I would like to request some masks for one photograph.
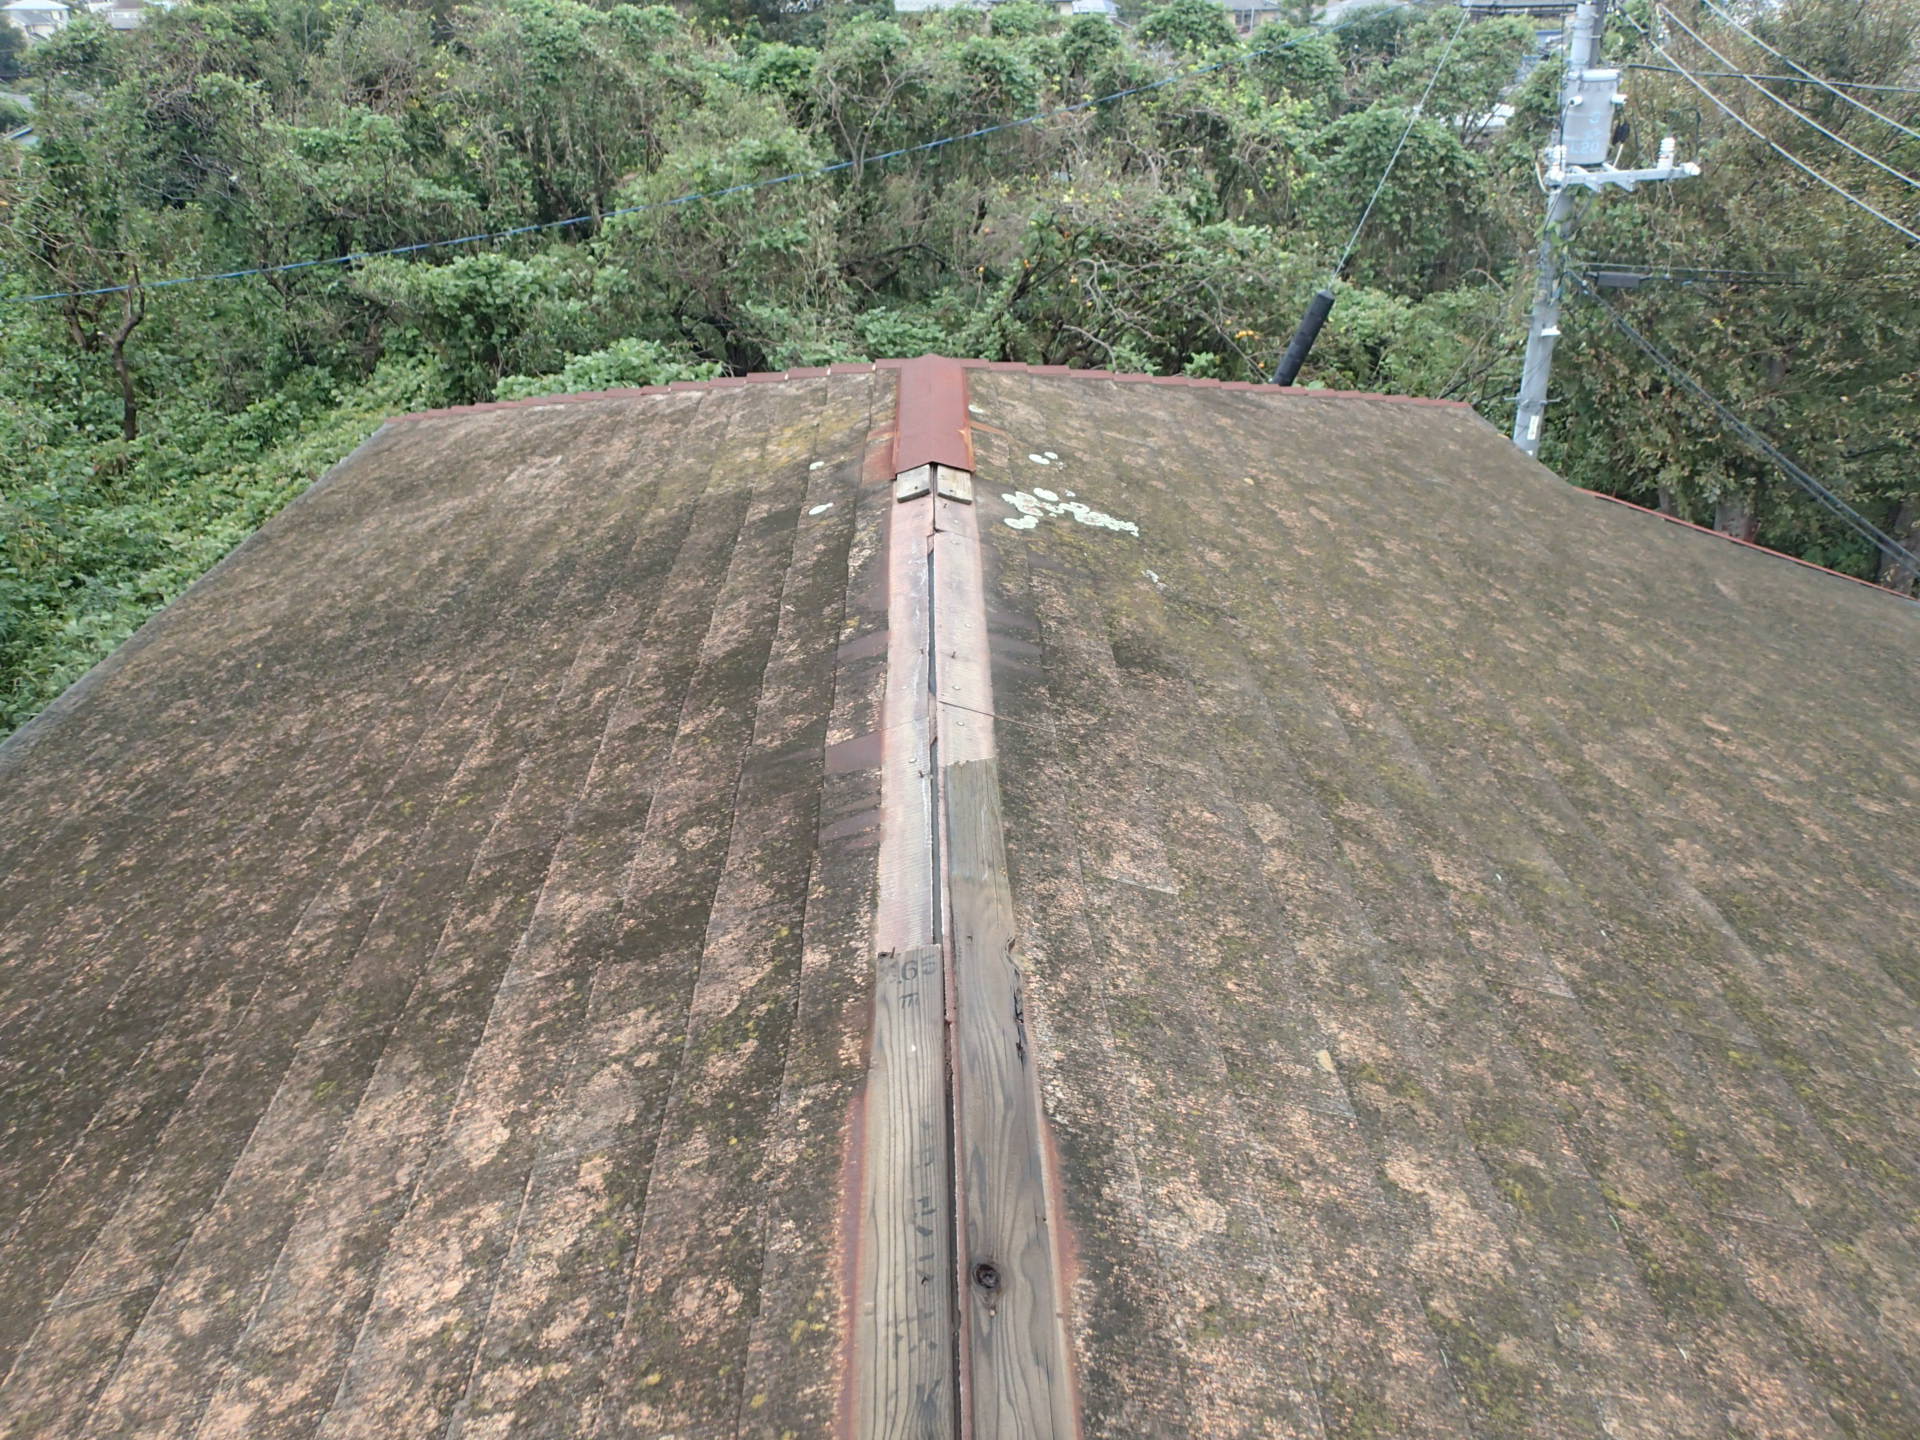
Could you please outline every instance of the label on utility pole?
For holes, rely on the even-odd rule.
[[[1608,69],[1583,69],[1571,80],[1562,118],[1563,128],[1564,162],[1571,165],[1597,166],[1606,164],[1610,153],[1615,109],[1623,99],[1618,90],[1619,71]]]

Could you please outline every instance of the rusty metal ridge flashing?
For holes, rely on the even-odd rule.
[[[1025,994],[1007,874],[994,737],[982,559],[974,509],[964,367],[931,357],[901,366],[888,532],[888,665],[883,722],[882,817],[874,939],[875,995],[865,1096],[848,1415],[852,1440],[1010,1440],[1013,1436],[1069,1440],[1077,1431],[1052,1189],[1039,1089],[1025,1033]]]

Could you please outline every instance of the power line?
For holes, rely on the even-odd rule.
[[[1583,273],[1596,280],[1605,289],[1632,289],[1649,282],[1670,282],[1682,287],[1705,286],[1778,286],[1804,288],[1845,285],[1862,290],[1895,290],[1905,293],[1913,286],[1910,277],[1884,274],[1821,275],[1817,272],[1777,271],[1673,265],[1662,262],[1579,259],[1572,263]]]
[[[1841,99],[1913,138],[1920,139],[1919,132],[1844,93],[1833,84],[1818,76],[1753,33],[1713,0],[1702,1],[1721,19],[1753,43],[1800,73],[1805,79],[1822,87]]]
[[[1812,272],[1764,270],[1719,266],[1698,266],[1651,260],[1628,260],[1594,257],[1576,257],[1575,263],[1589,270],[1598,269],[1629,271],[1660,276],[1710,276],[1734,279],[1748,278],[1812,284],[1832,283],[1868,284],[1879,283],[1911,285],[1911,278],[1893,274],[1850,273],[1829,275]]]
[[[1920,87],[1912,87],[1870,84],[1859,82],[1827,82],[1819,78],[1740,71],[1716,71],[1700,70],[1692,72],[1705,78],[1724,78],[1751,79],[1770,82],[1800,84],[1815,83],[1830,87],[1834,85],[1892,94],[1920,95]],[[1629,62],[1620,67],[1626,69],[1673,74],[1683,73],[1674,66]],[[1899,122],[1888,121],[1900,128]]]
[[[1411,109],[1408,120],[1368,201],[1338,261],[1330,274],[1329,285],[1340,277],[1416,123],[1419,119],[1458,38],[1467,23],[1469,12],[1463,7],[1458,23],[1446,43],[1419,101]]]
[[[1920,233],[1899,222],[1836,183],[1791,152],[1742,117],[1684,67],[1642,26],[1623,10],[1622,14],[1647,40],[1651,48],[1675,66],[1676,71],[1732,120],[1802,171],[1852,204],[1873,216],[1916,243],[1920,243]]]
[[[1757,81],[1747,79],[1749,85],[1777,105],[1791,113],[1831,140],[1911,187],[1920,189],[1920,181],[1846,140],[1783,98],[1772,93]],[[1660,10],[1700,45],[1723,63],[1731,63],[1726,57],[1665,6],[1661,4]]]
[[[1058,118],[1165,88],[1199,76],[1286,51],[1316,35],[1329,35],[1383,12],[1365,9],[1335,24],[1297,35],[1281,44],[1245,52],[1152,81],[1012,120],[881,153],[721,188],[692,192],[670,199],[487,232],[295,262],[173,277],[158,281],[0,298],[0,304],[20,304],[121,294],[137,288],[146,290],[283,273],[397,257],[432,250],[500,241],[534,233],[559,230],[610,219],[670,209],[816,178],[1017,129],[1039,126]],[[1387,8],[1387,12],[1420,8],[1432,0],[1404,0]]]
[[[1799,279],[1797,272],[1791,272],[1710,266],[1689,266],[1661,262],[1578,257],[1574,263],[1588,270],[1616,270],[1663,276],[1679,275],[1727,278]]]
[[[1781,451],[1778,447],[1671,360],[1615,309],[1578,271],[1573,279],[1605,312],[1613,324],[1682,387],[1713,409],[1726,427],[1768,459],[1819,504],[1889,560],[1920,573],[1920,558],[1898,543]]]

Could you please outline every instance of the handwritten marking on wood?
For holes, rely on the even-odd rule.
[[[881,1440],[947,1440],[956,1433],[949,1158],[945,1048],[945,987],[943,951],[935,946],[882,954],[876,960],[875,1008],[868,1085],[867,1253],[860,1312],[870,1363],[864,1368],[861,1436]]]

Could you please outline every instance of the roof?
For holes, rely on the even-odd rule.
[[[913,362],[441,412],[391,423],[0,750],[0,1413],[18,1435],[722,1435],[954,1433],[1112,1436],[1904,1436],[1920,1423],[1920,607],[1569,489],[1462,406],[1034,369]]]

